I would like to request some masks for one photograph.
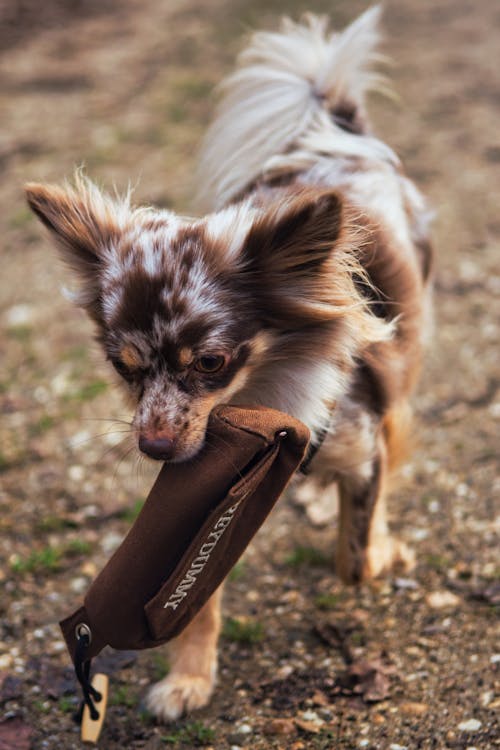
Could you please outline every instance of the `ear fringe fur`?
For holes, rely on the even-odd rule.
[[[60,249],[63,260],[76,272],[80,280],[80,284],[77,290],[65,290],[65,294],[77,305],[85,308],[92,314],[99,291],[98,282],[99,265],[105,254],[111,252],[114,239],[127,225],[133,213],[130,203],[132,191],[130,187],[123,196],[112,197],[103,191],[84,174],[81,167],[74,172],[73,182],[66,181],[62,186],[28,183],[25,187],[26,198],[30,207],[55,238]]]

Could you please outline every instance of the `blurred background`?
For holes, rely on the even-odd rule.
[[[491,0],[388,0],[384,5],[384,44],[397,101],[373,98],[370,109],[377,133],[395,149],[435,210],[436,284],[436,332],[417,401],[419,442],[393,506],[395,527],[416,550],[419,562],[415,573],[347,591],[339,585],[330,562],[334,530],[317,526],[298,508],[283,502],[250,549],[228,586],[220,688],[213,705],[197,719],[180,722],[169,736],[177,746],[327,748],[334,747],[413,748],[496,748],[500,697],[498,444],[500,415],[499,384],[500,105],[499,4]],[[69,717],[77,699],[55,621],[72,609],[133,520],[153,480],[155,468],[141,463],[122,434],[127,412],[93,341],[91,324],[59,292],[69,279],[42,229],[24,204],[22,185],[28,181],[61,182],[79,164],[101,185],[122,190],[132,183],[136,201],[190,212],[196,150],[215,103],[214,87],[230,69],[250,30],[276,27],[282,13],[298,18],[305,9],[330,15],[333,27],[342,27],[370,5],[362,0],[89,0],[0,0],[0,574],[0,706],[8,720],[0,724],[1,747],[75,747],[75,730]],[[137,710],[146,685],[169,668],[161,652],[108,662],[108,671],[116,670],[114,702],[103,747],[162,747],[164,734]],[[325,696],[327,680],[346,669],[341,647],[347,640],[356,660],[387,654],[394,671],[374,670],[388,685],[373,702],[354,690]],[[292,682],[287,703],[275,678],[307,673],[313,677]],[[281,736],[273,721],[284,718],[290,733]],[[345,621],[342,639],[330,628]]]

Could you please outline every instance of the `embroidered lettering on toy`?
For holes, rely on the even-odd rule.
[[[187,595],[196,582],[198,577],[205,567],[208,562],[213,551],[227,528],[233,519],[235,513],[241,501],[240,501],[223,513],[219,518],[201,546],[196,556],[185,575],[163,607],[175,610]]]

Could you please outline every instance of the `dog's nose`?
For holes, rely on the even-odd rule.
[[[150,438],[144,435],[139,435],[139,449],[144,453],[153,459],[167,461],[173,457],[175,448],[175,437],[162,435],[161,437]]]

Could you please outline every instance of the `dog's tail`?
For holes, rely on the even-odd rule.
[[[341,33],[327,32],[327,18],[308,14],[300,25],[284,18],[281,31],[277,33],[258,32],[253,35],[249,47],[241,53],[237,70],[221,84],[222,98],[214,121],[209,129],[202,151],[199,175],[200,198],[212,208],[218,208],[237,197],[269,167],[269,161],[297,146],[300,138],[310,132],[327,128],[331,135],[332,123],[344,135],[365,133],[366,129],[364,102],[366,90],[381,87],[384,79],[372,70],[372,64],[381,58],[375,52],[379,40],[378,23],[381,10],[377,5],[364,13]]]

